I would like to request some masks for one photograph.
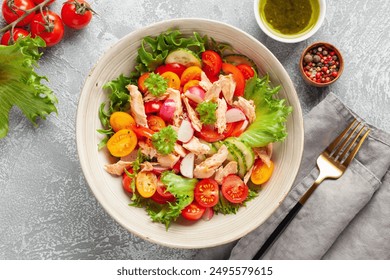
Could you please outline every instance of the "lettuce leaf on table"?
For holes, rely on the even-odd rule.
[[[10,46],[0,46],[0,139],[5,137],[9,130],[9,112],[12,107],[16,105],[33,124],[37,126],[37,118],[45,119],[47,115],[53,112],[57,112],[56,105],[57,99],[49,87],[41,83],[42,79],[47,81],[47,78],[39,75],[34,71],[38,61],[42,55],[39,51],[38,47],[45,47],[45,42],[39,37],[35,38],[28,37],[17,40],[15,44]]]
[[[250,125],[246,131],[239,136],[239,140],[240,140],[246,143],[251,147],[262,147],[273,142],[283,141],[287,135],[286,127],[285,123],[289,114],[292,112],[292,107],[286,105],[284,99],[275,98],[274,95],[280,90],[280,86],[272,88],[269,83],[269,76],[267,75],[261,78],[255,77],[247,81],[244,96],[247,100],[253,100],[256,107],[256,120]]]

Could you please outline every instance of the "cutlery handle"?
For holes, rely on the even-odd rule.
[[[304,205],[299,202],[297,202],[297,203],[290,211],[287,215],[272,233],[263,245],[252,259],[254,260],[258,260],[268,249],[275,241],[279,236],[286,228],[296,215],[302,207]]]

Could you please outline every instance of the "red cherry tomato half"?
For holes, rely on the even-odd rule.
[[[233,124],[232,129],[227,137],[238,137],[245,131],[249,124],[249,122],[246,118],[246,120],[239,121],[234,123],[231,124]]]
[[[240,64],[236,66],[241,72],[246,80],[250,79],[250,78],[254,77],[255,72],[254,71],[252,67],[246,64]]]
[[[131,125],[131,130],[133,130],[137,136],[138,137],[144,137],[150,139],[155,132],[152,130],[146,127],[134,125]]]
[[[7,0],[4,0],[2,6],[2,13],[5,20],[8,24],[12,23],[26,13],[24,12],[35,7],[35,6],[34,2],[30,0],[15,0],[11,1]],[[16,25],[17,26],[19,27],[27,25],[31,22],[34,17],[35,13],[31,13],[25,18]]]
[[[33,1],[36,5],[40,4],[46,0],[33,0]],[[55,3],[55,0],[51,0],[51,2],[50,0],[48,4],[45,5],[51,5],[54,1]]]
[[[133,191],[131,187],[132,178],[129,177],[125,171],[122,175],[122,186],[125,192],[130,193],[130,194],[134,192]],[[127,171],[132,174],[133,172],[133,171],[130,167]]]
[[[159,112],[163,103],[163,101],[149,101],[144,103],[145,111],[146,114],[156,113]]]
[[[193,202],[182,210],[181,214],[185,219],[193,221],[199,220],[201,218],[205,211],[205,208],[197,203],[198,202],[194,201]]]
[[[232,174],[224,178],[222,184],[221,190],[223,195],[226,199],[232,203],[242,203],[248,196],[249,191],[248,187],[242,180],[239,176]]]
[[[220,56],[217,52],[210,50],[206,50],[206,51],[202,53],[202,69],[206,74],[209,77],[213,77],[217,76],[220,72],[222,67],[222,60]]]
[[[203,125],[201,131],[199,132],[195,132],[195,134],[197,137],[202,139],[208,142],[213,142],[220,141],[226,138],[231,130],[233,125],[233,123],[227,123],[227,125],[226,132],[221,134],[211,125]]]
[[[21,28],[14,28],[13,41],[14,42],[16,42],[19,37],[25,37],[29,35],[29,33],[28,31]],[[1,44],[6,46],[10,44],[11,31],[10,30],[6,32],[5,32],[2,37],[1,40]]]
[[[222,71],[226,74],[232,74],[234,79],[236,83],[236,87],[235,89],[234,96],[242,96],[244,95],[245,85],[245,79],[243,75],[239,69],[235,66],[231,64],[227,63],[223,63],[222,66]]]
[[[152,197],[151,198],[151,199],[160,204],[164,204],[168,202],[174,202],[176,199],[174,195],[167,191],[165,186],[158,186],[156,191]]]
[[[87,26],[91,20],[93,15],[93,12],[90,6],[86,1],[82,0],[67,0],[63,5],[61,11],[61,16],[64,23],[67,26],[74,29],[81,29]]]
[[[167,64],[161,65],[156,68],[155,73],[162,74],[166,72],[172,72],[178,75],[179,79],[186,68],[187,67],[183,65],[178,63],[170,63],[172,64]]]
[[[61,41],[64,35],[64,27],[63,23],[61,19],[55,12],[51,11],[43,11],[43,13],[37,13],[34,17],[32,21],[30,26],[32,35],[34,36],[40,36],[46,43],[46,47],[50,47],[55,45]]]
[[[215,206],[218,202],[219,198],[219,187],[217,182],[213,179],[209,178],[210,179],[204,179],[198,182],[195,187],[194,191],[194,195],[195,199],[199,204],[200,205],[204,207],[211,207]]]

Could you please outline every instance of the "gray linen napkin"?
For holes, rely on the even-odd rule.
[[[366,259],[390,259],[390,135],[376,128],[371,126],[371,132],[358,154],[341,178],[337,180],[325,180],[313,194],[288,227],[263,257],[263,259]],[[255,230],[239,240],[222,246],[200,250],[196,257],[198,259],[252,259],[264,242],[308,188],[312,185],[319,173],[316,164],[316,160],[319,155],[339,133],[344,130],[354,117],[360,118],[343,104],[335,95],[331,93],[304,117],[305,139],[304,153],[300,168],[292,189],[282,204],[266,222]]]

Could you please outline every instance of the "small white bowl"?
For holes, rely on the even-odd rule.
[[[275,40],[286,43],[295,43],[303,41],[307,39],[316,33],[321,26],[324,20],[326,12],[326,0],[318,0],[319,2],[320,9],[319,13],[319,17],[317,21],[313,27],[305,32],[297,35],[282,35],[279,33],[277,33],[269,28],[266,23],[264,23],[260,15],[260,3],[266,0],[254,0],[254,12],[257,23],[264,33]]]

